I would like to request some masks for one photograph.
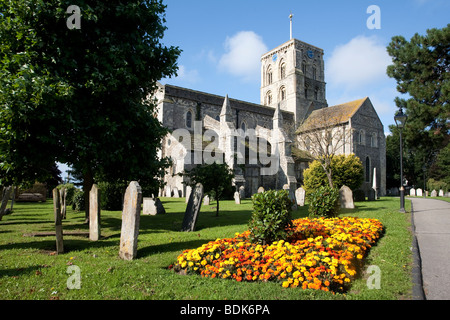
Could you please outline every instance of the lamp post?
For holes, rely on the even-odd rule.
[[[404,203],[405,203],[404,196],[403,175],[403,161],[402,140],[402,131],[405,125],[407,120],[407,117],[403,112],[401,107],[400,110],[395,114],[394,118],[396,125],[399,129],[400,137],[400,178],[401,182],[400,193],[400,209],[399,211],[403,213],[405,212]]]

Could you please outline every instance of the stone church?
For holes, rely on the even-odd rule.
[[[177,188],[181,196],[185,196],[186,188],[182,183],[184,178],[176,174],[200,164],[217,160],[226,162],[235,172],[234,184],[237,190],[245,191],[245,197],[251,197],[261,185],[266,189],[290,188],[292,196],[297,188],[303,185],[303,169],[307,168],[312,153],[311,142],[303,138],[306,132],[319,132],[323,135],[330,126],[345,133],[334,144],[340,146],[336,150],[336,154],[348,154],[353,153],[361,159],[364,167],[364,181],[360,188],[367,194],[375,185],[379,195],[386,195],[386,172],[385,139],[383,126],[369,98],[365,98],[335,106],[328,106],[326,98],[326,84],[324,74],[324,51],[319,48],[294,38],[261,56],[261,73],[260,104],[247,102],[175,86],[158,84],[158,89],[154,97],[157,101],[158,120],[172,132],[163,139],[160,156],[170,156],[174,162],[164,180],[171,189]],[[315,125],[306,130],[305,126],[314,122]],[[320,124],[316,119],[324,119]]]

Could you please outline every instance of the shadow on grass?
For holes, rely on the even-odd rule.
[[[44,267],[46,267],[42,265],[34,265],[29,267],[10,269],[0,269],[0,278],[3,277],[14,277],[23,276],[21,275],[36,273],[36,272]]]
[[[199,247],[206,243],[216,240],[214,239],[198,239],[200,240],[195,240],[179,242],[171,242],[163,244],[146,246],[142,248],[138,248],[137,253],[138,258],[143,258],[154,254],[170,252],[180,252],[187,249],[194,249]]]

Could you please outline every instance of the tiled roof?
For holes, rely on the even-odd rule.
[[[332,106],[325,108],[313,111],[303,124],[298,128],[297,133],[313,129],[324,128],[322,127],[332,126],[348,122],[349,120],[361,106],[368,98],[366,97],[364,98],[338,105]]]

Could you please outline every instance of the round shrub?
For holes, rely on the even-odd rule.
[[[101,209],[103,210],[118,211],[122,210],[123,199],[127,186],[125,183],[115,182],[117,183],[107,182],[99,182],[98,186],[101,191],[100,196],[100,201]]]
[[[249,222],[250,237],[251,241],[264,244],[268,244],[280,240],[286,240],[289,235],[289,230],[292,226],[292,222],[291,213],[292,203],[289,197],[287,190],[269,190],[262,193],[252,195],[253,211],[252,216]]]
[[[84,211],[85,209],[85,204],[84,193],[82,190],[76,189],[72,199],[72,209],[76,211]]]
[[[339,190],[336,188],[332,188],[328,186],[322,186],[307,195],[307,199],[309,204],[309,208],[308,209],[310,216],[336,217],[339,211],[340,206],[339,201]]]

